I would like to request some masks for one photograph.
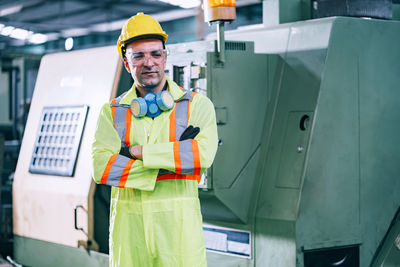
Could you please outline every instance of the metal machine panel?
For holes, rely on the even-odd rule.
[[[277,220],[295,220],[297,213],[305,159],[308,149],[308,145],[313,116],[318,97],[319,77],[311,74],[314,72],[307,67],[310,62],[319,63],[319,67],[323,69],[322,60],[325,51],[317,50],[308,52],[306,57],[304,52],[296,52],[287,54],[285,58],[280,57],[279,71],[276,72],[278,77],[273,87],[275,104],[269,107],[266,116],[269,122],[264,130],[270,132],[270,136],[265,136],[263,141],[266,146],[266,157],[263,172],[264,177],[261,189],[264,193],[259,202],[259,217]]]
[[[282,188],[289,188],[298,189],[300,185],[305,158],[305,153],[308,146],[308,143],[311,126],[311,121],[313,117],[313,112],[307,112],[293,111],[288,113],[287,122],[284,137],[284,142],[281,148],[282,150],[278,169],[278,173],[276,177],[275,186]]]
[[[13,212],[14,234],[22,238],[29,238],[72,247],[84,246],[95,250],[97,246],[93,239],[93,200],[94,186],[90,161],[92,140],[95,130],[98,115],[102,105],[109,101],[112,92],[116,90],[122,65],[116,50],[114,46],[46,55],[42,59],[22,143],[13,185]],[[51,107],[60,112],[71,106],[89,107],[87,111],[86,120],[73,176],[33,173],[29,172],[31,158],[37,139],[36,133],[40,132],[39,123],[43,118],[42,111],[48,112],[47,107]],[[24,255],[24,249],[34,249],[22,246],[17,246],[15,254]],[[83,127],[85,115],[84,107],[78,122]],[[79,134],[78,130],[73,136],[76,143],[79,139]],[[60,135],[59,140],[54,145],[63,146]],[[77,206],[84,207],[77,210],[77,218],[73,212]],[[30,266],[30,262],[20,262],[25,264]],[[76,109],[73,113],[80,113]],[[75,228],[82,228],[82,231]]]
[[[220,144],[212,169],[213,188],[216,198],[225,206],[224,210],[229,210],[235,217],[225,220],[221,212],[220,216],[206,207],[210,204],[207,196],[208,192],[201,192],[202,208],[205,218],[215,220],[235,221],[241,223],[248,221],[250,203],[253,201],[253,192],[258,180],[256,173],[260,149],[260,139],[264,122],[259,120],[265,113],[270,100],[268,86],[271,82],[268,74],[269,63],[275,59],[259,54],[253,54],[253,44],[246,43],[245,50],[241,51],[239,46],[236,50],[226,52],[226,62],[225,66],[220,66],[215,58],[211,58],[209,53],[209,76],[208,83],[211,93],[212,99],[217,110],[224,111],[225,115],[221,112],[218,120],[227,122],[219,125],[218,129]],[[238,194],[242,195],[241,199],[236,198]]]
[[[229,42],[225,43],[226,53],[226,62],[221,65],[215,51],[214,41],[206,41],[167,46],[170,52],[168,59],[167,71],[173,79],[186,89],[191,89],[207,95],[215,105],[219,137],[219,147],[213,166],[207,173],[207,184],[201,187],[200,196],[204,219],[221,219],[227,221],[246,222],[248,217],[250,203],[253,199],[252,191],[258,179],[255,175],[259,157],[260,139],[264,122],[257,119],[264,115],[269,101],[269,93],[268,86],[272,84],[272,72],[265,75],[269,65],[273,65],[276,60],[275,56],[258,55],[254,54],[252,42]],[[242,199],[235,198],[238,193],[243,195]]]

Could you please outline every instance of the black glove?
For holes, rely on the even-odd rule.
[[[119,153],[120,155],[136,160],[136,158],[135,158],[131,155],[129,151],[129,147],[122,147]]]
[[[200,128],[198,127],[194,127],[191,125],[189,126],[188,126],[182,134],[179,140],[180,141],[186,140],[189,139],[194,139],[200,131]]]

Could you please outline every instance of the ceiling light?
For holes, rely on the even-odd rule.
[[[45,35],[47,39],[47,41],[49,41],[58,40],[60,37],[60,33],[52,32],[54,33],[46,33],[46,35]]]
[[[69,51],[70,50],[73,48],[74,42],[72,37],[70,37],[66,39],[65,42],[65,50]]]
[[[48,39],[48,37],[46,35],[38,33],[33,34],[29,39],[29,42],[33,44],[38,44],[45,43]]]
[[[200,5],[200,0],[158,0],[172,5],[175,5],[184,8],[192,8],[196,7]]]
[[[90,29],[88,28],[73,28],[71,29],[67,29],[62,31],[62,35],[65,37],[79,36],[88,35],[90,33]]]
[[[23,40],[27,39],[33,32],[30,32],[24,29],[19,28],[15,28],[11,33],[9,36],[16,39]]]
[[[1,35],[5,36],[9,36],[12,32],[14,29],[15,28],[11,26],[7,26],[3,28],[2,29],[0,33]]]
[[[22,4],[20,5],[18,5],[6,8],[0,9],[0,16],[5,16],[20,12],[22,10],[23,6]]]

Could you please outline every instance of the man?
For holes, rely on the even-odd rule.
[[[198,194],[198,182],[203,171],[211,166],[216,152],[218,140],[214,108],[212,102],[204,96],[180,88],[164,74],[166,59],[165,43],[168,37],[157,21],[147,15],[139,13],[129,19],[123,27],[118,43],[118,50],[123,59],[126,70],[131,73],[134,83],[130,90],[103,106],[99,118],[92,150],[94,177],[96,182],[112,186],[110,221],[110,266],[174,266],[206,266],[205,248]],[[164,92],[167,105],[169,92],[172,96],[171,101],[173,105],[150,115],[153,103],[143,101],[153,94],[158,96]],[[136,109],[140,99],[148,109],[147,116],[140,117]]]

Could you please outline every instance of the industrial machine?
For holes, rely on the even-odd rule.
[[[399,38],[400,22],[395,22],[338,17],[227,32],[223,46],[224,56],[221,61],[221,49],[214,40],[170,45],[166,73],[183,87],[207,95],[215,104],[219,136],[219,147],[214,164],[206,173],[199,188],[209,266],[395,266],[400,264],[400,224],[399,220],[400,188],[399,172],[400,148],[396,143],[400,125],[400,93],[398,89],[400,62]],[[13,188],[15,252],[15,261],[31,266],[108,266],[107,252],[108,188],[93,184],[90,171],[90,147],[100,106],[129,86],[115,48],[107,47],[45,56],[42,60],[20,154]]]
[[[398,217],[400,202],[400,183],[397,177],[400,147],[396,145],[399,99],[397,87],[400,54],[396,46],[400,23],[356,18],[329,18],[315,21],[300,22],[267,28],[246,29],[228,32],[226,37],[224,62],[219,61],[218,53],[208,53],[201,58],[196,48],[199,44],[206,50],[209,43],[182,44],[170,47],[169,72],[182,85],[206,93],[215,104],[220,138],[220,144],[214,164],[207,173],[206,184],[201,186],[199,194],[205,223],[204,229],[209,266],[396,266],[400,264],[399,249],[400,235]],[[254,41],[256,54],[252,53],[252,43],[244,41]]]
[[[236,118],[238,122],[229,122],[218,128],[223,145],[219,149],[211,173],[213,189],[200,193],[205,220],[218,226],[246,230],[251,234],[251,258],[246,259],[218,254],[208,254],[208,261],[211,266],[275,266],[400,266],[399,230],[400,184],[397,174],[400,170],[398,163],[400,148],[396,143],[399,117],[398,70],[400,66],[400,52],[396,45],[399,41],[400,22],[338,17],[280,25],[268,28],[243,29],[227,33],[226,40],[254,41],[256,53],[268,53],[268,69],[264,76],[274,80],[264,85],[258,94],[249,93],[253,80],[249,79],[249,85],[237,91],[228,86],[224,98],[215,97],[214,91],[219,91],[222,82],[212,82],[211,93],[215,106],[228,106],[227,118]],[[238,105],[232,98],[236,97],[253,99],[263,97],[262,91],[267,92],[263,102],[267,107],[266,113],[260,113],[255,116],[243,116],[244,107],[257,108],[257,102],[247,106]],[[229,241],[235,239],[228,232],[216,250],[221,253],[229,253]],[[248,121],[257,121],[250,134],[239,136],[246,128]],[[228,81],[230,76],[225,76],[219,81]],[[250,60],[243,65],[253,65]],[[229,55],[226,59],[229,66]]]

